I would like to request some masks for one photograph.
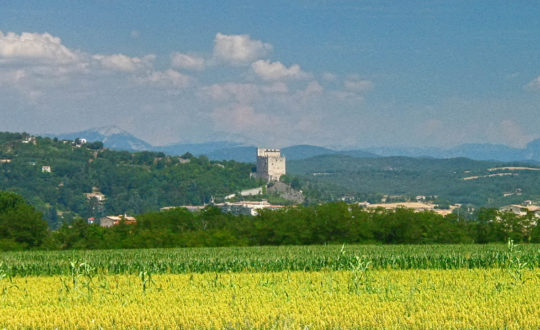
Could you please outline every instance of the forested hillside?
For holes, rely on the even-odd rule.
[[[440,159],[397,157],[357,158],[341,155],[328,155],[287,162],[288,173],[302,177],[303,185],[315,186],[327,195],[336,198],[345,193],[356,194],[361,198],[371,199],[378,202],[383,195],[414,196],[418,195],[433,196],[441,203],[458,203],[489,207],[496,207],[525,200],[540,201],[540,168],[526,164],[480,161],[464,158]]]
[[[213,196],[218,197],[258,185],[249,175],[253,165],[229,161],[219,162],[209,161],[206,156],[194,157],[189,154],[179,157],[166,156],[164,153],[115,151],[104,149],[101,142],[89,143],[78,143],[74,141],[35,137],[22,133],[0,133],[0,190],[12,191],[20,194],[45,215],[51,227],[55,228],[64,220],[68,221],[77,216],[86,217],[125,213],[134,214],[157,210],[161,207],[171,205],[198,204],[208,203]],[[105,201],[100,203],[94,198],[88,198],[85,194],[97,191],[105,195]]]

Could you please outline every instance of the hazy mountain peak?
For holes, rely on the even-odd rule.
[[[134,136],[128,132],[116,126],[103,126],[105,127],[93,128],[79,132],[75,132],[56,135],[60,138],[73,140],[77,138],[84,138],[91,142],[96,141],[100,141],[104,143],[105,147],[113,149],[133,151],[152,150],[153,148],[150,144]]]

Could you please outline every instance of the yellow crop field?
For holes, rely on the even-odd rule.
[[[25,327],[56,328],[147,328],[151,327],[192,328],[376,328],[540,328],[540,268],[510,272],[504,269],[444,270],[373,270],[357,268],[351,271],[179,274],[151,275],[143,272],[139,275],[113,275],[35,276],[5,278],[0,281],[0,327],[16,328]]]

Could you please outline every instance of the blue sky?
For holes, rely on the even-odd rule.
[[[463,143],[500,143],[519,147],[540,136],[540,4],[533,1],[166,1],[146,3],[131,1],[20,1],[1,1],[0,11],[0,130],[46,133],[68,132],[109,125],[116,125],[153,144],[229,140],[271,146],[282,146],[303,143],[343,147],[393,146],[451,146]]]

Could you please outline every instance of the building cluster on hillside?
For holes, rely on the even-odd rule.
[[[135,217],[129,216],[125,214],[124,215],[112,216],[107,216],[100,218],[100,226],[105,227],[111,227],[119,224],[123,221],[126,224],[135,224],[137,220],[136,219]],[[90,223],[90,218],[89,221]]]
[[[31,144],[36,145],[37,143],[36,137],[34,136],[28,136],[26,137],[22,140],[23,145],[24,144]]]
[[[263,200],[261,201],[247,201],[233,202],[215,203],[210,205],[218,208],[224,212],[239,215],[239,214],[256,216],[260,210],[276,210],[284,208],[286,206],[282,205],[271,204],[267,201]],[[176,208],[184,208],[192,212],[200,211],[206,207],[206,205],[202,206],[198,205],[185,205],[181,206],[172,206],[164,207],[159,210],[163,211],[168,210]]]
[[[430,203],[424,202],[406,202],[384,203],[377,203],[361,202],[357,204],[363,207],[368,210],[375,210],[381,208],[387,210],[394,210],[400,208],[405,208],[414,210],[416,212],[420,212],[429,211],[445,216],[452,213],[454,209],[461,207],[460,204],[451,205],[448,209],[439,209],[437,204]]]
[[[88,200],[94,199],[98,201],[99,203],[103,203],[106,199],[106,196],[102,193],[100,191],[98,187],[92,187],[92,192],[90,193],[86,193],[84,194]]]
[[[528,200],[527,200],[520,204],[515,204],[504,206],[498,209],[502,212],[511,212],[519,216],[525,216],[530,213],[532,213],[536,218],[540,218],[540,206],[536,205],[534,205],[532,201]]]

